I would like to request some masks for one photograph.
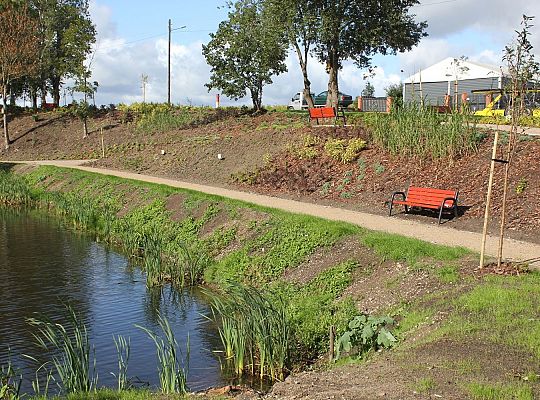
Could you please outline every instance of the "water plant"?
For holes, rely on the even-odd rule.
[[[291,340],[291,332],[284,302],[281,298],[256,288],[229,282],[220,293],[206,291],[210,298],[214,318],[219,324],[219,331],[223,346],[226,360],[230,362],[235,373],[240,376],[247,372],[251,374],[258,374],[261,378],[267,376],[273,379],[283,379],[289,359]]]
[[[187,378],[189,367],[190,347],[189,342],[189,335],[186,346],[187,352],[185,359],[181,359],[181,352],[174,334],[168,321],[164,316],[158,315],[158,324],[162,331],[163,337],[159,336],[154,332],[147,328],[138,325],[134,325],[148,334],[155,344],[159,367],[159,373],[160,387],[162,392],[167,394],[178,393],[184,394],[188,392],[187,382]]]
[[[97,386],[98,377],[95,371],[96,361],[89,340],[87,328],[70,304],[64,303],[66,324],[56,323],[44,316],[29,318],[27,322],[38,329],[38,333],[34,335],[39,347],[47,351],[55,351],[52,362],[59,378],[57,382],[64,393],[88,392]]]
[[[18,399],[19,397],[20,389],[22,381],[22,375],[13,365],[11,361],[10,357],[8,357],[8,362],[0,367],[0,399],[7,399],[5,400]]]
[[[130,386],[128,377],[127,372],[130,354],[131,342],[129,336],[127,339],[121,335],[114,337],[113,338],[117,352],[118,366],[118,374],[110,373],[117,378],[117,385],[118,391],[123,391],[129,389]]]

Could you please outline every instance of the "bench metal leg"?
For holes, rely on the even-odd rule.
[[[392,216],[393,202],[393,200],[390,205],[389,216]]]
[[[438,221],[438,224],[442,223],[441,222],[442,215],[444,207],[441,207],[440,209]]]

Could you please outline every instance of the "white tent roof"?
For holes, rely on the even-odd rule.
[[[415,74],[405,79],[404,83],[433,82],[449,81],[471,79],[500,77],[507,73],[499,67],[492,66],[466,60],[462,60],[458,58],[449,57],[425,69],[421,70]]]

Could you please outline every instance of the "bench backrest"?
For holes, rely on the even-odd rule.
[[[454,190],[448,190],[429,188],[415,187],[411,186],[408,190],[407,195],[407,202],[429,205],[439,207],[445,198],[450,198],[457,199],[458,192]],[[454,205],[452,201],[447,201],[443,206],[450,207]]]
[[[315,107],[317,108],[313,108],[309,109],[310,114],[310,118],[314,119],[315,118],[336,118],[335,109],[331,107]]]

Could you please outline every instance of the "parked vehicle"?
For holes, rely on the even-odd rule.
[[[349,95],[339,92],[338,97],[338,106],[341,107],[345,108],[352,104],[353,103],[353,99],[351,95]],[[317,106],[325,106],[327,101],[328,91],[324,91],[314,97],[314,105]]]
[[[305,99],[303,91],[299,92],[297,92],[292,98],[290,102],[287,107],[290,110],[298,110],[307,109],[308,105],[306,99]],[[312,92],[311,95],[313,99],[315,96]]]

